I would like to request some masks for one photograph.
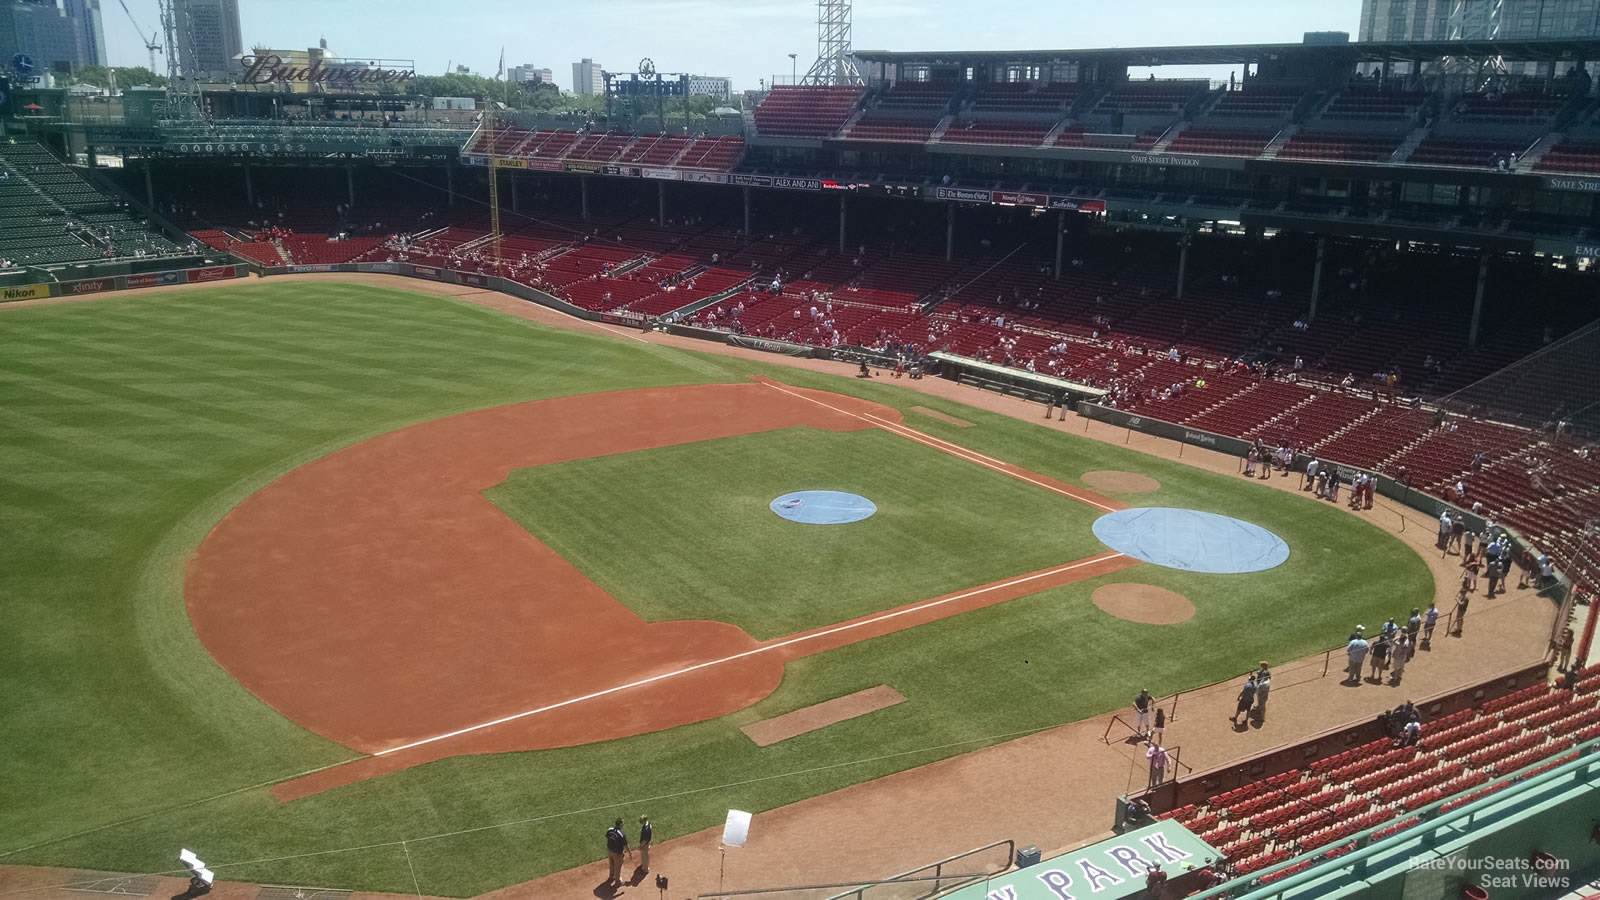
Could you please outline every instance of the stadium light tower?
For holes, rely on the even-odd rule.
[[[851,38],[853,0],[818,0],[818,57],[800,83],[810,85],[861,85],[865,82],[854,60]]]

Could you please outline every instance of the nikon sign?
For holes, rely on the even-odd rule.
[[[278,54],[265,54],[257,56],[244,56],[239,60],[244,69],[242,84],[318,84],[346,88],[369,85],[403,84],[417,77],[414,69],[389,68],[363,63],[336,62],[328,65],[321,59],[312,59],[304,65],[287,62]]]

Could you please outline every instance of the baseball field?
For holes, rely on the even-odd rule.
[[[168,872],[179,847],[194,848],[226,879],[465,897],[597,860],[611,819],[648,811],[660,840],[719,824],[729,807],[759,812],[1122,706],[1144,685],[1164,695],[1326,648],[1358,621],[1375,621],[1430,600],[1435,584],[1425,563],[1391,535],[1326,505],[873,380],[835,375],[541,326],[460,300],[375,286],[288,280],[0,310],[0,598],[8,615],[0,664],[0,856],[6,863],[131,872]],[[1289,546],[1282,564],[1246,574],[1204,574],[1145,563],[1100,543],[1093,524],[1128,506],[1206,511],[1261,526]],[[905,701],[761,746],[743,727],[884,685]],[[876,513],[847,525],[806,525],[775,514],[774,498],[817,489],[868,497]],[[1093,593],[1109,583],[1159,587],[1186,598],[1193,610],[1158,624],[1096,604]]]

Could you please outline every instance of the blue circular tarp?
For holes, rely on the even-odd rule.
[[[876,513],[877,507],[873,502],[856,494],[833,491],[800,491],[782,495],[771,502],[770,507],[774,513],[786,519],[800,523],[834,525],[851,523],[865,519]]]
[[[1289,556],[1289,547],[1281,538],[1260,526],[1234,518],[1195,510],[1171,508],[1132,508],[1103,515],[1092,524],[1095,535],[1108,547],[1143,561],[1185,571],[1219,574],[1255,572],[1273,568],[1283,563]]]

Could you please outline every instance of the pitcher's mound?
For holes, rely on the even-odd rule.
[[[1086,473],[1080,479],[1084,485],[1099,492],[1113,494],[1146,493],[1158,490],[1161,485],[1156,479],[1141,474],[1111,470],[1100,470]]]
[[[1182,595],[1164,588],[1141,584],[1124,583],[1101,586],[1092,593],[1092,600],[1099,609],[1115,617],[1142,624],[1167,625],[1182,623],[1193,617],[1196,611],[1192,602]]]

